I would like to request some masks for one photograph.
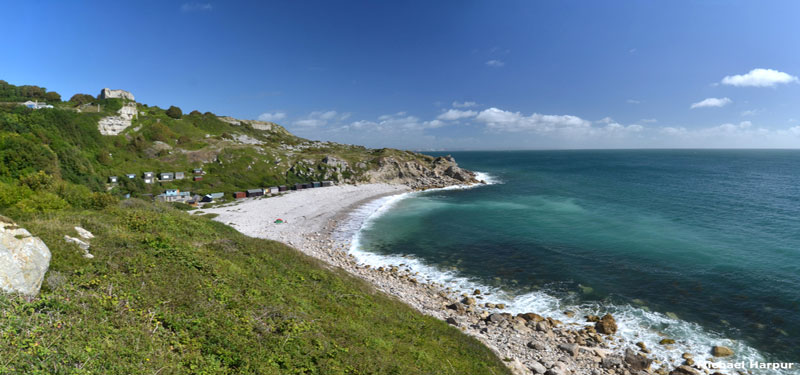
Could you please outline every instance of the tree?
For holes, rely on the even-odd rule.
[[[45,93],[44,97],[47,102],[61,102],[61,95],[56,92],[52,91]]]
[[[75,103],[75,105],[81,105],[93,102],[95,99],[92,95],[79,93],[72,96],[69,101]]]
[[[166,115],[172,118],[176,119],[180,119],[182,116],[182,110],[178,107],[174,106],[170,106],[166,111]]]

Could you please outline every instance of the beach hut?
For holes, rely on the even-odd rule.
[[[153,172],[144,172],[143,174],[143,178],[146,179],[154,179],[155,175],[155,173]]]
[[[279,191],[280,192],[284,192],[288,191],[288,187],[285,185],[281,185],[278,187]]]
[[[185,178],[185,173],[183,172],[175,172],[174,175],[174,179],[177,180],[181,180]]]
[[[197,175],[201,175],[204,174],[203,169],[201,168],[194,168],[193,170],[193,174]]]
[[[326,180],[328,181],[322,181],[322,186],[324,187],[328,187],[333,186],[333,181],[332,181]]]
[[[129,179],[133,179],[137,176],[134,174],[126,174],[125,176]]]
[[[241,192],[241,191],[239,192],[235,192],[234,191],[233,196],[235,199],[239,199],[246,198],[246,192]]]
[[[162,181],[169,181],[174,180],[174,174],[170,172],[159,173],[159,180]]]
[[[118,177],[116,176],[109,176],[108,178],[108,182],[111,183],[117,183],[118,181]]]
[[[321,182],[312,182],[312,186],[313,188],[317,188],[322,187],[322,186]]]
[[[218,199],[222,199],[224,197],[224,193],[219,192],[217,193],[206,194],[202,199],[202,202],[211,202]]]
[[[268,188],[269,194],[278,194],[279,192],[279,187],[270,187]]]
[[[193,176],[193,181],[197,182],[198,181],[202,181],[203,179],[203,177],[198,175],[199,176]]]
[[[263,196],[264,194],[264,193],[263,189],[248,189],[247,192],[247,197],[252,197]]]

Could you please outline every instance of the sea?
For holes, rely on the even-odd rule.
[[[652,357],[673,365],[682,363],[681,354],[688,352],[701,362],[711,357],[710,348],[715,345],[729,346],[737,354],[722,361],[800,362],[800,150],[571,150],[551,151],[451,152],[461,167],[478,172],[485,185],[430,190],[381,198],[359,208],[341,228],[339,235],[349,238],[350,250],[360,262],[376,266],[403,264],[426,279],[466,292],[480,288],[487,302],[506,303],[510,313],[534,312],[568,322],[585,323],[584,315],[612,313],[627,347],[642,340],[653,352]],[[756,374],[800,374],[796,363],[793,370],[752,370]],[[659,345],[663,337],[676,340],[674,345]]]

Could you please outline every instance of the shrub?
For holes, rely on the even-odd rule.
[[[14,207],[22,212],[27,213],[47,212],[52,211],[61,210],[69,207],[69,204],[63,199],[57,195],[49,192],[40,191],[32,194],[28,197],[16,203]]]
[[[55,183],[54,192],[68,202],[72,207],[88,208],[92,207],[92,191],[83,185],[73,184],[63,181],[59,181]]]
[[[44,96],[44,99],[48,102],[61,102],[61,95],[56,92],[50,91],[51,92],[47,92]]]
[[[182,116],[182,112],[180,108],[175,106],[171,106],[166,110],[166,115],[172,118],[176,119],[180,119]]]
[[[114,205],[118,202],[117,198],[110,194],[101,192],[93,192],[91,196],[92,207],[96,209],[101,209],[110,206]]]
[[[50,190],[54,183],[54,178],[48,174],[43,171],[39,171],[36,173],[30,174],[19,178],[19,183],[28,187],[34,191],[46,190]]]
[[[105,110],[111,112],[116,112],[120,110],[124,104],[124,103],[123,99],[119,98],[111,98],[107,99],[104,99],[99,101],[104,107]]]
[[[18,202],[29,197],[29,196],[33,194],[32,190],[26,186],[22,185],[12,184],[6,184],[0,183],[0,207],[7,207],[12,206]]]
[[[0,177],[5,177],[15,179],[21,176],[33,173],[39,170],[43,170],[54,173],[58,168],[57,158],[53,151],[46,146],[29,139],[31,136],[23,136],[16,134],[4,134],[0,131]]]
[[[69,101],[75,104],[76,105],[81,105],[89,103],[91,103],[96,99],[92,96],[87,94],[83,94],[79,93],[72,96]]]

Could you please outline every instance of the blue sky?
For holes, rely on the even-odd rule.
[[[425,150],[686,147],[800,147],[800,27],[797,22],[800,3],[793,1],[461,1],[294,1],[272,2],[202,1],[101,2],[75,1],[6,2],[3,6],[6,37],[0,50],[0,78],[15,84],[39,84],[68,97],[78,92],[96,95],[103,87],[131,90],[139,102],[165,107],[176,104],[186,112],[195,109],[242,118],[272,120],[303,137],[380,147],[395,147]]]

